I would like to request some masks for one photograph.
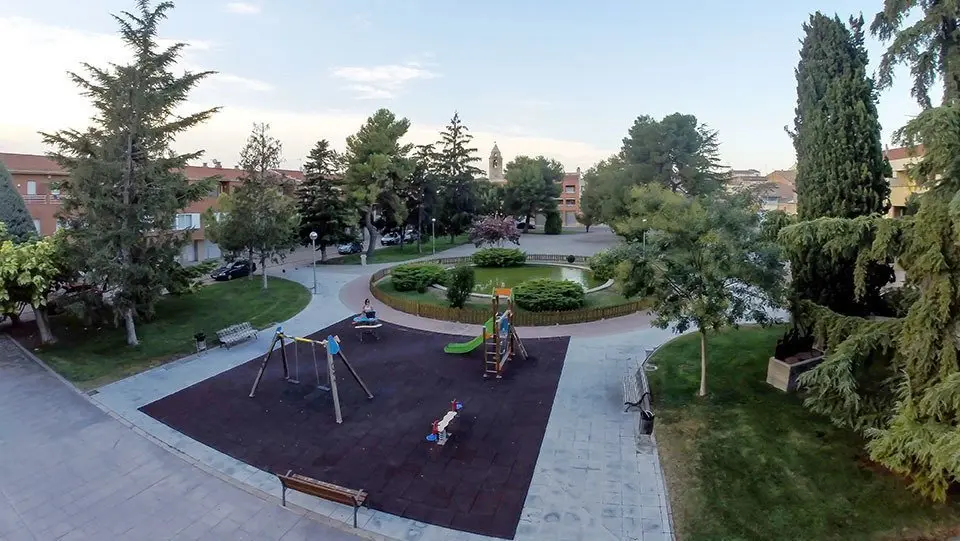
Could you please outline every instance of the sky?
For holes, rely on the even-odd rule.
[[[692,114],[719,134],[723,164],[739,169],[757,169],[764,173],[792,166],[796,157],[784,127],[792,124],[796,99],[795,69],[805,21],[814,10],[846,17],[863,12],[869,23],[882,0],[793,0],[786,2],[687,0],[644,2],[633,0],[558,1],[494,0],[473,3],[430,0],[179,0],[161,30],[162,39],[190,43],[180,64],[184,69],[217,71],[195,89],[183,111],[223,106],[213,119],[179,137],[174,147],[181,151],[206,150],[204,160],[218,159],[226,166],[234,165],[254,122],[266,122],[284,147],[284,167],[298,169],[315,141],[326,138],[338,149],[377,108],[385,107],[412,122],[407,140],[419,144],[433,142],[455,111],[470,129],[484,169],[495,141],[507,161],[520,154],[542,155],[562,161],[567,171],[584,170],[617,151],[629,127],[639,115]],[[93,111],[66,72],[82,70],[83,61],[98,66],[127,59],[111,14],[135,8],[134,0],[0,0],[0,42],[4,79],[0,87],[0,152],[45,153],[39,132],[86,127]],[[906,70],[899,70],[896,85],[880,94],[879,109],[884,143],[894,147],[890,134],[920,110],[910,96]],[[875,67],[885,46],[869,38],[870,61]]]

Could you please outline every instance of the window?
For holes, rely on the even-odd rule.
[[[180,230],[195,229],[200,227],[199,213],[186,213],[184,214],[177,214],[174,225],[174,229],[180,231]]]
[[[42,234],[41,229],[41,224],[40,220],[35,219],[33,222],[36,231],[38,235]]]
[[[571,194],[576,193],[576,187],[572,185],[564,186],[564,190],[566,194],[567,193]]]
[[[575,206],[576,203],[575,200],[571,199],[568,199],[564,201],[567,206]]]
[[[32,180],[28,180],[27,183],[27,195],[37,195],[37,185],[36,181]]]

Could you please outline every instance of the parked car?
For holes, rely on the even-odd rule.
[[[404,236],[404,243],[412,243],[417,241],[420,237],[419,232],[415,231],[408,231]]]
[[[248,276],[252,273],[256,271],[256,264],[245,259],[240,259],[218,268],[211,273],[210,277],[217,281],[225,281]]]
[[[530,230],[536,229],[535,221],[531,220],[532,221],[526,223],[522,220],[517,220],[517,228],[521,230],[527,229]]]
[[[381,237],[380,242],[382,246],[396,245],[400,243],[400,236],[397,232],[393,232],[385,234]]]
[[[358,241],[354,241],[345,243],[338,245],[337,250],[338,254],[343,255],[347,255],[351,254],[360,253],[363,249],[362,244]]]

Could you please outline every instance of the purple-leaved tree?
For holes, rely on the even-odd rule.
[[[502,247],[506,241],[519,245],[520,231],[517,227],[515,219],[511,216],[502,217],[494,216],[486,216],[475,221],[469,233],[469,240],[478,248],[485,244],[495,246]]]

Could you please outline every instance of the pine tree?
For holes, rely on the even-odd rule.
[[[310,233],[317,233],[316,244],[321,252],[321,261],[326,262],[326,248],[348,239],[346,229],[355,225],[358,219],[356,212],[347,202],[342,185],[342,158],[330,145],[326,139],[321,139],[312,149],[304,166],[305,180],[298,189],[297,194],[300,223],[299,235],[301,244],[311,246]]]
[[[798,160],[797,171],[798,216],[800,220],[811,220],[823,216],[849,218],[886,212],[888,208],[889,186],[886,180],[890,168],[883,155],[873,82],[867,75],[868,58],[864,47],[863,18],[851,19],[849,28],[836,17],[831,18],[816,12],[804,26],[805,35],[796,72],[798,98],[793,138]],[[892,269],[886,265],[871,266],[868,292],[859,301],[855,300],[852,270],[856,254],[836,257],[817,247],[790,262],[796,299],[810,300],[843,314],[869,314],[881,309],[880,288],[893,279]]]
[[[436,146],[438,150],[438,164],[440,179],[440,210],[438,218],[453,241],[455,236],[465,232],[473,221],[477,213],[478,202],[476,180],[483,172],[473,164],[481,161],[476,148],[470,147],[473,137],[455,112],[449,123],[441,133],[441,137]]]
[[[414,145],[400,143],[400,139],[404,137],[409,129],[410,123],[407,118],[399,119],[388,109],[380,109],[366,121],[357,133],[347,138],[346,166],[344,184],[351,202],[360,210],[364,226],[368,233],[367,258],[373,258],[377,233],[374,223],[374,211],[377,205],[385,203],[392,205],[403,204],[395,194],[405,192],[405,185],[416,166],[409,155]]]
[[[207,120],[218,109],[211,109],[183,116],[173,114],[195,85],[213,72],[175,74],[176,65],[186,44],[180,42],[164,49],[159,47],[158,28],[174,5],[164,1],[153,8],[148,0],[138,0],[136,12],[115,16],[123,43],[133,51],[133,63],[101,69],[84,63],[89,79],[71,72],[71,77],[96,108],[92,127],[86,131],[66,130],[44,136],[44,140],[57,150],[52,156],[70,175],[63,184],[61,216],[68,224],[71,246],[81,255],[86,279],[116,292],[109,301],[126,327],[128,345],[138,345],[134,315],[150,315],[175,265],[175,261],[190,231],[171,231],[177,213],[191,202],[201,200],[211,188],[207,182],[190,183],[182,171],[189,161],[199,158],[201,151],[176,155],[169,146],[177,135]]]
[[[36,236],[37,232],[30,214],[22,197],[14,186],[12,177],[4,164],[0,161],[0,221],[6,225],[6,234],[15,242],[24,242]]]
[[[956,1],[912,3],[886,0],[884,12],[879,14],[872,28],[885,41],[892,40],[880,68],[880,84],[890,86],[894,64],[907,63],[914,80],[913,96],[926,108],[897,133],[897,142],[908,147],[923,144],[923,159],[909,173],[927,191],[921,196],[918,213],[895,221],[876,216],[850,218],[820,218],[784,228],[780,235],[781,243],[794,254],[808,252],[812,247],[829,245],[833,252],[856,253],[855,284],[859,295],[867,292],[868,265],[896,258],[906,271],[906,283],[901,290],[900,317],[876,320],[844,316],[804,302],[804,308],[816,313],[817,333],[830,349],[824,363],[800,377],[807,390],[806,404],[815,411],[828,416],[838,425],[852,427],[867,437],[867,448],[872,459],[910,479],[915,490],[938,501],[946,501],[949,488],[960,481],[960,363],[958,359],[957,334],[960,320],[960,221],[955,202],[960,193],[960,82],[960,40],[954,30],[960,27]],[[944,104],[933,108],[928,91],[940,79],[946,88]]]

